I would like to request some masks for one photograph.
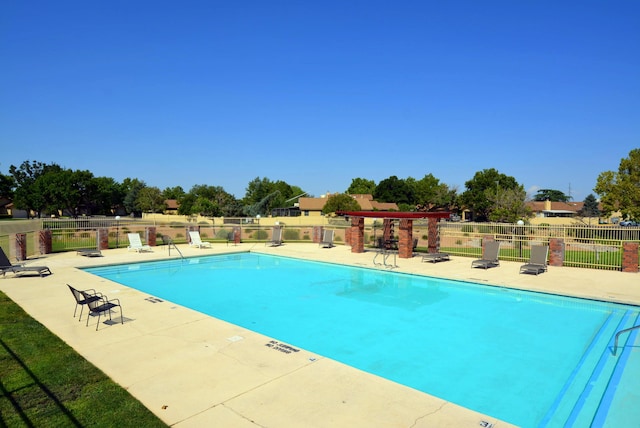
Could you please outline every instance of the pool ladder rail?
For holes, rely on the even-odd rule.
[[[163,234],[162,239],[167,246],[168,246],[168,252],[170,257],[171,253],[171,249],[172,247],[179,253],[182,260],[184,260],[185,259],[183,255],[179,249],[175,244],[171,238]]]
[[[631,331],[635,329],[639,329],[640,325],[637,325],[632,327],[621,330],[616,333],[614,343],[612,354],[614,356],[616,356],[618,345],[618,340],[620,335],[627,332]]]

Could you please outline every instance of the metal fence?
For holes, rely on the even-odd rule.
[[[441,251],[456,255],[475,257],[480,257],[482,253],[482,239],[487,235],[500,242],[500,259],[523,262],[529,259],[531,245],[539,244],[548,245],[550,238],[559,238],[564,240],[565,247],[564,266],[616,270],[620,270],[622,265],[622,248],[624,242],[640,242],[640,228],[590,226],[538,225],[519,225],[496,223],[458,223],[444,222],[439,225]]]
[[[454,255],[478,258],[482,255],[482,240],[487,235],[500,242],[500,259],[521,262],[528,261],[531,245],[539,244],[548,245],[550,238],[563,238],[565,245],[564,266],[617,270],[622,267],[622,247],[624,242],[640,242],[640,228],[628,227],[600,226],[519,225],[499,223],[473,223],[439,222],[440,251]],[[168,236],[176,243],[186,243],[189,227],[199,226],[202,239],[211,242],[226,242],[230,232],[239,227],[242,242],[261,242],[270,240],[273,226],[261,224],[253,219],[226,219],[222,224],[175,221],[162,222],[139,219],[111,217],[107,218],[47,219],[23,221],[0,221],[0,245],[8,255],[13,253],[15,233],[25,233],[27,238],[27,256],[35,256],[39,250],[39,230],[48,229],[52,231],[52,248],[54,252],[71,251],[82,248],[95,248],[97,244],[97,230],[107,228],[110,248],[122,248],[128,245],[127,233],[138,233],[144,238],[146,229],[151,226],[155,227],[158,246],[163,244],[162,236]],[[286,226],[282,235],[285,242],[312,242],[315,224]],[[351,224],[338,217],[322,227],[335,229],[334,241],[338,244],[346,241],[346,231]],[[418,250],[426,251],[428,225],[426,221],[414,221],[413,236],[418,239]],[[382,222],[365,225],[365,245],[373,245],[376,237],[382,235]]]

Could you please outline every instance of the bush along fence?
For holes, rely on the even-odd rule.
[[[178,222],[150,223],[143,220],[101,219],[95,222],[66,220],[23,223],[17,227],[13,221],[0,230],[0,245],[12,260],[23,261],[30,256],[89,248],[101,249],[122,248],[128,245],[127,233],[138,233],[144,242],[150,246],[163,245],[169,239],[178,244],[188,243],[189,231],[198,230],[203,240],[214,243],[238,244],[242,242],[259,242],[269,240],[275,227],[283,227],[284,242],[299,242],[320,243],[324,228],[335,229],[335,243],[351,245],[360,252],[374,245],[376,238],[388,235],[408,241],[417,241],[417,251],[446,252],[453,255],[477,258],[482,255],[483,242],[490,240],[500,241],[500,260],[523,262],[529,259],[531,245],[549,245],[549,265],[614,270],[626,272],[639,272],[640,228],[526,225],[495,223],[465,223],[416,221],[409,225],[402,223],[361,225],[336,224],[325,226],[276,226],[234,223],[217,225]],[[403,258],[413,257],[413,252],[407,252]]]

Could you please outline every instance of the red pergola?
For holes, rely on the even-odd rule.
[[[389,219],[409,219],[432,218],[438,219],[449,218],[451,213],[449,212],[403,212],[381,211],[337,211],[335,215],[351,217],[359,217]]]
[[[398,245],[398,255],[402,258],[409,258],[413,256],[413,239],[412,234],[413,220],[417,219],[428,218],[428,248],[429,252],[437,252],[439,245],[437,222],[441,219],[450,217],[450,212],[403,212],[381,211],[336,211],[337,215],[346,217],[351,219],[351,228],[348,234],[348,241],[354,253],[359,253],[364,252],[364,218],[376,218],[383,219],[385,223],[384,230],[384,234],[389,233],[391,220],[400,220],[400,225]]]

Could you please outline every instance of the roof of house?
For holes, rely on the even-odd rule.
[[[175,199],[168,199],[164,201],[166,205],[167,209],[175,209],[177,210],[179,205],[177,200]]]
[[[359,204],[362,210],[368,211],[375,210],[386,211],[395,210],[399,210],[397,204],[393,203],[385,203],[374,201],[372,195],[364,194],[359,194],[357,195],[351,195]],[[318,198],[300,197],[298,203],[300,209],[306,211],[321,211],[329,198]]]

